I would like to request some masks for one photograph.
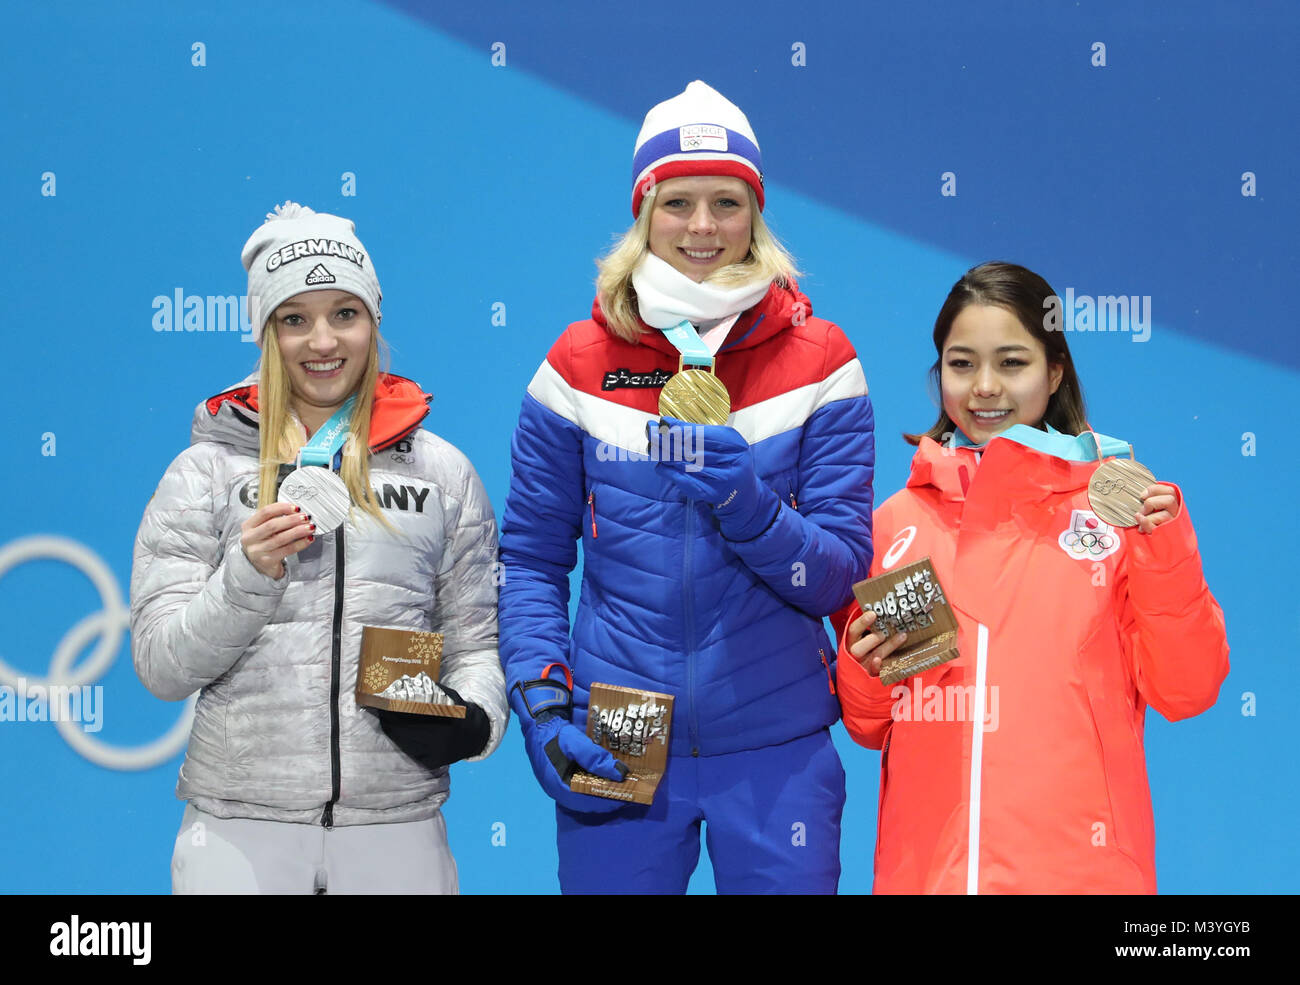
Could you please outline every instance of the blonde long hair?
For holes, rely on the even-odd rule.
[[[303,429],[290,414],[291,393],[290,382],[278,344],[273,317],[268,320],[263,335],[263,347],[259,380],[259,506],[276,502],[278,490],[278,474],[281,464],[293,462],[306,439]],[[353,503],[391,529],[371,488],[369,464],[370,451],[368,441],[376,385],[380,368],[381,346],[386,358],[387,348],[376,325],[372,333],[366,368],[356,390],[358,398],[351,415],[348,438],[344,445],[340,475],[350,494]]]
[[[636,343],[643,331],[632,276],[649,251],[650,222],[659,186],[655,185],[646,192],[637,219],[607,254],[596,262],[599,272],[596,284],[597,295],[609,330],[619,338]],[[751,247],[745,258],[714,273],[705,282],[718,287],[729,288],[759,280],[774,281],[783,287],[790,287],[799,274],[793,258],[765,223],[753,189],[747,185],[751,214]]]

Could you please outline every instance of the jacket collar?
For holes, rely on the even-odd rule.
[[[794,323],[797,313],[801,322],[812,315],[811,301],[799,290],[797,283],[792,281],[789,287],[782,287],[774,282],[763,299],[740,315],[720,350],[719,355],[732,351],[750,348],[768,340]],[[662,332],[640,322],[643,332],[638,340],[649,347],[676,357],[679,351],[664,337]],[[598,298],[593,301],[592,318],[601,327],[608,327]]]
[[[1085,432],[1079,436],[1063,434],[1044,421],[1044,431],[1020,423],[1000,433],[981,446],[977,446],[959,429],[955,430],[952,441],[952,447],[967,447],[986,448],[993,440],[1009,440],[1056,458],[1078,462],[1089,461],[1094,462],[1107,458],[1131,453],[1131,447],[1127,442],[1096,432]]]
[[[259,417],[257,374],[253,374],[241,383],[209,398],[196,409],[190,441],[224,441],[257,454]],[[426,417],[432,397],[411,380],[391,374],[381,373],[377,379],[370,426],[369,449],[373,453],[391,446],[414,431]]]
[[[1072,492],[1086,487],[1097,465],[1097,445],[1089,434],[1070,436],[1050,429],[1046,432],[1018,424],[995,437],[983,446],[976,447],[958,430],[951,445],[942,445],[930,438],[922,438],[913,459],[907,487],[933,486],[945,500],[963,501],[977,468],[994,471],[1007,494],[1030,497],[1051,492]],[[1104,458],[1130,450],[1129,443],[1098,433]]]

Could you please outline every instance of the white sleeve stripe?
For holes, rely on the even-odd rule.
[[[571,386],[548,361],[543,361],[527,390],[541,404],[588,433],[597,441],[616,447],[644,454],[647,448],[646,424],[658,416],[620,405],[580,391]]]
[[[539,367],[528,386],[527,391],[544,406],[574,424],[580,424],[572,400],[573,390],[548,361],[544,360]]]

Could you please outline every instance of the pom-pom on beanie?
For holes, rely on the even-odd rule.
[[[293,202],[287,202],[266,215],[266,220],[249,238],[242,250],[241,260],[248,274],[248,309],[255,342],[260,346],[266,321],[279,305],[300,293],[319,290],[340,290],[353,294],[365,304],[376,326],[380,324],[382,293],[368,253],[356,234],[352,220],[319,212]]]

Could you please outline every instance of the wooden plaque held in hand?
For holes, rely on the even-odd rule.
[[[871,631],[884,634],[886,639],[899,631],[909,635],[906,645],[882,661],[880,679],[883,684],[890,685],[957,658],[959,654],[956,644],[957,624],[929,558],[929,556],[853,585],[854,594],[864,613],[869,609],[877,612],[877,620]]]
[[[593,682],[590,690],[587,729],[587,736],[629,767],[629,773],[622,782],[612,781],[580,770],[570,779],[569,786],[575,792],[646,805],[651,804],[658,785],[666,769],[674,697],[666,694]]]
[[[355,696],[356,704],[386,710],[444,717],[465,718],[465,706],[445,703],[442,692],[434,686],[439,679],[443,637],[440,633],[391,628],[363,627]]]

